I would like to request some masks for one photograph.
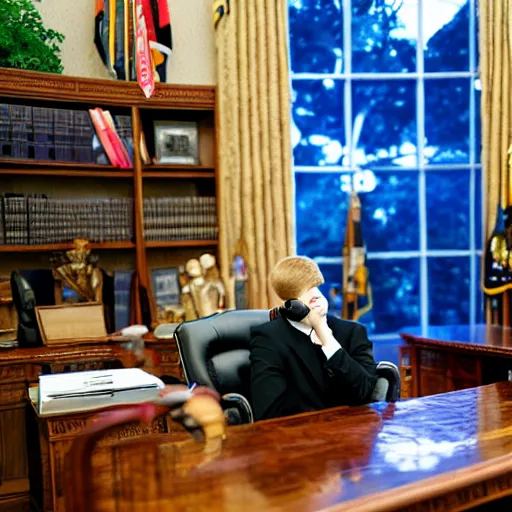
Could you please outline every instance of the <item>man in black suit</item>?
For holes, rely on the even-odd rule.
[[[251,329],[251,394],[256,420],[278,417],[341,405],[359,405],[369,402],[377,380],[376,367],[371,344],[367,337],[365,327],[357,323],[338,319],[327,315],[328,303],[318,288],[324,281],[320,269],[311,259],[303,257],[289,257],[280,261],[272,271],[270,277],[271,286],[282,301],[297,298],[307,305],[311,310],[307,317],[300,322],[290,320],[281,315],[276,319]]]

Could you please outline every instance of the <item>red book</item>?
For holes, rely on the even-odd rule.
[[[109,136],[108,128],[104,119],[102,115],[97,111],[100,109],[89,109],[89,113],[99,139],[112,165],[116,167],[121,167],[121,162]]]

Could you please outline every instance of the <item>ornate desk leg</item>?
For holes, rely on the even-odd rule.
[[[415,346],[411,346],[410,358],[411,368],[412,392],[412,397],[415,398],[420,396],[420,358],[419,349]]]
[[[412,397],[412,379],[411,356],[411,346],[399,346],[399,364],[401,383],[401,399],[406,399]]]

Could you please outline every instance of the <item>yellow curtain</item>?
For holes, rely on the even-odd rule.
[[[289,79],[287,13],[285,0],[241,0],[229,2],[229,10],[225,0],[213,3],[215,8],[222,4],[224,14],[216,24],[218,117],[217,125],[218,131],[219,182],[218,187],[221,208],[219,221],[221,273],[225,283],[232,283],[231,266],[234,254],[240,253],[245,257],[249,272],[248,300],[250,308],[266,308],[275,304],[268,282],[268,275],[276,261],[293,252],[292,172],[290,130],[290,88]],[[232,292],[229,298],[229,306],[233,306]]]
[[[510,75],[512,68],[512,0],[486,0],[479,2],[480,34],[480,69],[482,89],[481,115],[482,121],[482,163],[484,175],[484,192],[486,199],[486,237],[490,237],[495,226],[497,209],[500,204],[504,207],[512,204],[511,175],[508,165],[508,151],[511,141],[512,115],[511,110],[512,79]]]
[[[511,88],[512,54],[512,0],[487,0],[479,2],[479,13],[480,69],[482,92],[481,112],[482,126],[482,151],[483,185],[486,209],[485,214],[485,230],[487,241],[491,237],[496,226],[497,214],[500,207],[504,209],[512,203],[512,159],[509,149],[511,144],[512,114]],[[486,301],[486,322],[490,324],[499,323],[507,326],[511,324],[510,308],[511,290],[498,293],[498,305],[491,307],[492,301]],[[482,275],[485,274],[485,250],[482,261]],[[498,229],[503,232],[504,226],[499,224]]]

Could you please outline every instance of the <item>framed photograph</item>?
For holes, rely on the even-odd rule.
[[[166,121],[155,121],[154,125],[156,158],[157,163],[166,164],[176,164],[199,165],[198,146],[198,125],[194,122]]]
[[[176,307],[180,306],[180,289],[177,268],[167,268],[165,269],[153,269],[151,273],[152,277],[152,287],[156,305],[159,310],[164,310],[169,307]]]

